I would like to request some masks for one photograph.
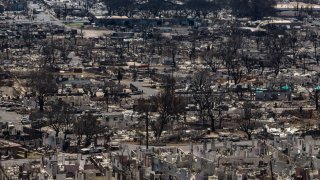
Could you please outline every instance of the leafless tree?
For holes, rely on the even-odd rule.
[[[217,112],[218,126],[219,129],[222,129],[222,124],[224,119],[223,116],[223,111],[225,110],[223,106],[223,102],[225,101],[225,93],[221,92],[218,92],[214,97],[214,110]]]
[[[296,58],[299,46],[298,40],[298,35],[297,31],[293,30],[291,31],[290,31],[286,37],[287,37],[287,41],[289,44],[292,54],[292,63],[295,64],[296,62]]]
[[[119,85],[122,79],[123,79],[123,75],[120,68],[118,68],[117,73],[117,77],[116,75],[118,82]]]
[[[164,90],[156,96],[152,97],[151,100],[155,106],[157,113],[158,111],[159,117],[155,120],[150,122],[151,129],[153,130],[157,141],[159,141],[163,131],[167,128],[167,125],[171,123],[173,121],[178,121],[181,115],[183,115],[185,111],[186,104],[183,98],[179,96],[176,96],[170,88],[167,88]]]
[[[257,118],[261,117],[261,114],[257,112],[253,112],[254,106],[253,104],[247,101],[245,101],[243,105],[243,117],[238,121],[240,130],[241,130],[247,134],[248,140],[251,140],[252,138],[252,134],[254,129],[258,126],[257,119]]]
[[[88,113],[78,118],[73,125],[73,130],[76,135],[77,135],[78,139],[78,146],[80,146],[83,136],[85,136],[86,143],[85,144],[86,146],[90,145],[91,141],[94,140],[95,144],[98,137],[98,135],[103,133],[106,131],[106,127],[101,125],[99,121],[98,122],[97,117],[90,113]]]
[[[62,101],[62,100],[57,101],[59,102],[52,102],[44,112],[45,115],[48,119],[48,126],[54,130],[55,132],[55,136],[58,137],[59,132],[64,131],[65,135],[65,139],[66,138],[67,130],[69,130],[71,124],[73,119],[72,116],[73,112],[70,106]]]
[[[50,72],[45,70],[46,69],[42,69],[35,71],[31,72],[29,82],[31,92],[32,92],[35,94],[37,101],[39,105],[39,111],[43,112],[46,99],[47,96],[52,95],[57,92],[57,84],[54,76],[53,73]]]
[[[274,70],[274,74],[277,76],[279,73],[282,66],[284,62],[283,59],[284,61],[285,52],[287,47],[286,44],[286,39],[281,35],[273,35],[266,37],[264,40],[264,45],[266,46],[267,52],[267,57],[270,58],[271,63]]]
[[[86,42],[84,51],[84,55],[87,60],[92,61],[93,57],[93,53],[94,55],[93,50],[95,45],[94,42]]]
[[[189,58],[190,61],[194,62],[195,58],[196,60],[197,54],[195,41],[193,38],[192,42],[192,46],[190,51],[188,52]],[[193,36],[196,36],[194,33]]]
[[[250,74],[254,68],[254,66],[258,63],[258,59],[255,58],[250,56],[247,52],[243,52],[242,50],[241,54],[241,58],[240,56],[242,63],[246,69],[248,74]]]
[[[317,50],[319,42],[319,37],[320,37],[318,33],[319,32],[312,31],[310,34],[310,41],[312,42],[314,50],[314,58],[316,59],[318,66],[319,64],[319,58],[317,56]]]
[[[155,111],[155,106],[151,100],[149,99],[147,99],[141,98],[137,100],[136,104],[137,104],[134,109],[134,110],[140,114],[143,119],[145,119],[146,137],[146,149],[148,149],[149,145],[149,131],[150,113],[154,111]]]
[[[52,35],[50,39],[47,39],[41,42],[41,46],[40,51],[44,57],[42,58],[43,62],[41,62],[41,67],[45,66],[46,67],[54,66],[56,62],[57,56],[57,48],[59,45],[58,41],[56,41]]]
[[[176,57],[178,53],[179,50],[177,42],[176,42],[172,40],[166,40],[168,41],[164,41],[161,43],[165,44],[164,48],[162,52],[162,56],[169,57],[171,57],[172,61],[172,67],[176,67]]]
[[[200,57],[201,55],[204,61],[211,69],[211,70],[215,72],[217,68],[217,65],[218,63],[214,53],[216,52],[212,51],[214,50],[208,49],[205,51],[201,54],[200,53]]]
[[[193,77],[191,83],[191,88],[190,88],[193,98],[198,106],[199,107],[198,112],[198,116],[200,120],[203,124],[204,125],[207,118],[209,118],[211,123],[211,130],[214,131],[215,129],[215,117],[214,110],[215,102],[213,94],[213,91],[211,87],[213,85],[210,77],[210,73],[209,72],[205,70],[201,70],[201,71],[196,72]]]
[[[226,41],[222,42],[218,48],[217,52],[215,53],[217,57],[218,58],[222,59],[228,71],[229,76],[231,76],[234,81],[235,84],[241,83],[240,82],[243,77],[243,71],[240,64],[240,58],[239,51],[242,47],[243,43],[243,37],[241,33],[237,31],[236,31],[234,27],[232,27],[230,31],[230,37],[228,37]]]

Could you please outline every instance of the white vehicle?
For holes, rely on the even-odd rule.
[[[13,123],[12,122],[8,122],[8,128],[11,129],[15,127]]]
[[[88,148],[83,148],[79,151],[83,154],[87,154],[96,153],[101,153],[106,149],[102,147],[89,146]]]
[[[119,150],[120,148],[120,143],[117,141],[112,141],[110,144],[111,151],[112,150]]]
[[[139,82],[144,82],[144,79],[141,77],[140,77],[136,80]]]

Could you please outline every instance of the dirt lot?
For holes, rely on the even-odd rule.
[[[102,36],[106,34],[111,34],[112,32],[113,31],[105,30],[83,30],[84,36],[86,38],[92,38]]]

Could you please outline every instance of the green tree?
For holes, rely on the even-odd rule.
[[[149,11],[154,17],[161,16],[163,11],[168,10],[166,9],[173,8],[169,6],[173,4],[163,0],[149,0],[149,1],[140,5],[140,10],[147,11]]]
[[[275,14],[275,10],[274,6],[276,5],[276,1],[274,0],[239,0],[235,1],[231,0],[229,2],[230,9],[231,8],[234,15],[238,17],[249,17],[254,20],[262,19],[262,18],[267,16],[271,16]]]
[[[127,15],[125,16],[131,17],[132,16],[132,12],[135,6],[135,1],[133,0],[103,0],[103,1],[107,7],[110,16],[111,15],[116,15],[114,14],[121,15]]]
[[[186,8],[193,12],[194,15],[195,13],[195,16],[200,18],[201,16],[205,18],[206,18],[210,11],[211,12],[216,12],[220,9],[218,3],[214,2],[216,1],[200,0],[188,0],[185,4],[185,8]]]

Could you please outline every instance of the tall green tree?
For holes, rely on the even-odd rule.
[[[230,9],[231,8],[234,15],[238,17],[248,17],[254,20],[262,19],[262,18],[267,16],[271,16],[275,14],[275,10],[274,6],[276,5],[276,1],[274,0],[239,0],[235,1],[231,0],[229,2]]]
[[[194,15],[195,13],[195,16],[200,18],[201,16],[205,18],[206,18],[209,13],[212,12],[217,12],[215,11],[219,10],[219,5],[215,1],[201,0],[188,0],[185,4],[185,8],[188,9],[193,12]]]
[[[161,16],[164,10],[165,11],[174,8],[172,3],[168,2],[169,1],[159,0],[149,0],[148,2],[141,4],[139,8],[144,11],[149,11],[154,17],[159,16]]]
[[[107,7],[107,8],[109,15],[125,15],[129,17],[133,16],[132,15],[132,12],[135,7],[135,1],[133,0],[103,0],[103,1]]]

